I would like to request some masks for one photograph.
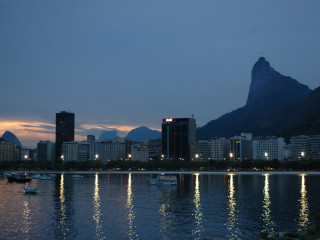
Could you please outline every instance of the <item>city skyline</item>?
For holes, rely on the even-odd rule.
[[[313,89],[319,86],[318,61],[320,33],[316,30],[320,17],[316,10],[320,7],[319,1],[302,2],[285,0],[260,3],[255,1],[219,3],[207,1],[191,2],[179,1],[171,2],[139,1],[122,3],[99,1],[92,3],[81,1],[72,1],[53,5],[45,1],[35,1],[31,4],[23,1],[4,1],[0,3],[0,13],[3,20],[0,26],[1,34],[0,43],[4,47],[0,56],[2,92],[0,99],[0,135],[7,130],[13,132],[21,141],[24,146],[32,147],[40,140],[48,140],[55,141],[55,113],[62,111],[73,111],[76,116],[75,140],[84,140],[86,135],[91,134],[99,136],[102,131],[117,129],[121,137],[136,127],[145,126],[159,131],[161,127],[161,119],[165,117],[191,117],[194,113],[199,127],[212,120],[245,104],[249,89],[252,66],[262,54],[272,65],[278,71],[297,80]]]

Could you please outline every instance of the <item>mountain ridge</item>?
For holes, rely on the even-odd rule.
[[[229,137],[240,134],[242,132],[251,132],[255,135],[275,135],[279,133],[290,126],[290,119],[285,118],[294,112],[299,104],[305,105],[304,100],[306,100],[313,91],[307,86],[290,77],[281,74],[272,68],[269,62],[261,56],[253,66],[251,74],[251,82],[246,105],[223,115],[215,120],[210,121],[202,127],[197,129],[197,133],[198,139],[210,139],[214,137]],[[313,102],[316,100],[309,100]],[[304,106],[299,108],[306,108]]]

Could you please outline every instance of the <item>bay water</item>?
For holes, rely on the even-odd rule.
[[[73,179],[71,173],[62,173],[48,181],[33,179],[30,185],[40,189],[40,193],[36,195],[24,194],[23,189],[30,184],[9,183],[6,178],[0,179],[0,239],[198,239],[219,237],[225,239],[255,239],[262,231],[271,236],[274,232],[285,231],[304,231],[311,225],[314,214],[320,212],[320,175],[302,174],[233,174],[227,173],[215,174],[193,173],[177,173],[178,186],[166,186],[148,185],[146,181],[147,177],[156,177],[156,174],[126,173],[98,173],[82,174],[85,178]]]

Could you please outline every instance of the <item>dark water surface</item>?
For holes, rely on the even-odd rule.
[[[59,174],[51,181],[32,180],[31,185],[40,188],[40,193],[36,195],[26,195],[22,192],[26,184],[8,183],[6,179],[0,179],[0,239],[200,239],[206,237],[221,237],[225,239],[253,239],[258,236],[260,232],[264,231],[270,234],[277,231],[301,231],[306,229],[310,224],[313,214],[320,211],[320,175],[236,175],[177,174],[179,186],[151,186],[146,183],[147,174],[114,174],[100,173],[98,174],[86,174],[83,179],[73,179],[71,174]]]

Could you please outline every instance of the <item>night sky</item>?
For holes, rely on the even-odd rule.
[[[303,1],[299,0],[244,1],[234,0],[226,1],[204,0],[136,0],[132,1],[100,0],[89,1],[79,0],[58,1],[37,0],[0,0],[0,80],[1,84],[0,105],[0,136],[7,130],[13,132],[21,141],[24,146],[34,147],[39,140],[48,140],[55,141],[55,113],[63,110],[74,112],[76,117],[76,140],[83,140],[87,134],[94,134],[97,138],[103,130],[118,129],[121,136],[132,129],[141,126],[160,130],[162,117],[191,117],[193,113],[197,121],[197,126],[201,126],[225,113],[245,105],[250,85],[251,71],[253,65],[262,54],[273,68],[283,74],[294,78],[313,89],[320,85],[320,69],[319,65],[320,47],[320,0]]]

